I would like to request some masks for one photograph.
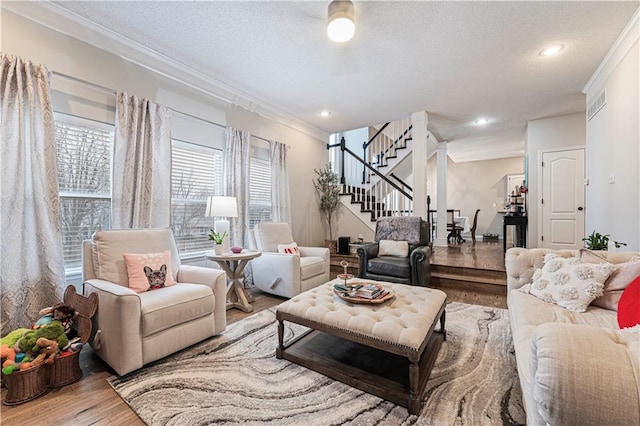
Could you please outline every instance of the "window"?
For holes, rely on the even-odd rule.
[[[111,156],[113,140],[113,125],[106,124],[91,120],[78,118],[63,114],[55,113],[55,135],[57,151],[59,191],[61,210],[60,218],[61,222],[65,268],[80,268],[82,259],[82,240],[87,239],[96,231],[110,228],[111,184]]]
[[[270,162],[268,158],[268,151],[265,156],[264,149],[254,149],[252,146],[252,154],[250,158],[249,204],[249,227],[253,228],[255,224],[260,222],[271,221],[271,171]]]
[[[171,214],[172,226],[179,252],[182,253],[197,252],[210,249],[211,243],[208,238],[207,234],[213,227],[214,218],[205,216],[207,197],[214,195],[223,195],[223,164],[222,151],[217,149],[202,146],[174,139],[172,143],[172,210]]]

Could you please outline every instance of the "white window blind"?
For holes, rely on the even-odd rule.
[[[250,176],[249,189],[250,193],[249,200],[249,223],[250,229],[254,227],[256,223],[271,221],[271,173],[269,160],[256,157],[250,157]]]
[[[215,149],[173,139],[172,147],[172,227],[180,253],[196,252],[210,249],[212,245],[207,236],[208,231],[213,228],[214,218],[205,216],[207,197],[214,195],[221,195],[223,188],[223,164],[222,151]]]
[[[80,268],[82,257],[82,240],[87,239],[96,231],[110,228],[111,184],[111,156],[113,140],[113,125],[56,113],[55,118],[55,135],[57,152],[59,191],[61,206],[61,221],[65,269]]]

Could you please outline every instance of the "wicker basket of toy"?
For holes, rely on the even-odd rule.
[[[18,405],[38,397],[47,391],[48,371],[46,364],[41,364],[25,370],[17,371],[7,374],[2,373],[2,380],[7,388],[7,393],[2,403],[6,405]]]
[[[92,323],[92,318],[97,310],[98,300],[97,295],[93,294],[88,298],[77,294],[74,286],[67,286],[64,297],[64,306],[71,308],[71,315],[74,321],[61,321],[57,319],[40,328],[52,328],[64,334],[63,338],[39,337],[35,342],[34,348],[39,346],[40,350],[26,353],[15,353],[13,347],[3,347],[3,358],[2,383],[8,388],[3,404],[8,405],[17,405],[31,400],[45,393],[48,388],[59,387],[78,381],[82,376],[79,360],[81,348],[90,338]],[[27,335],[22,331],[22,336]],[[61,348],[59,342],[63,342]]]
[[[97,294],[93,294],[88,297],[85,297],[76,293],[75,287],[70,286],[65,290],[64,303],[71,306],[75,309],[77,316],[75,323],[77,343],[71,345],[71,349],[61,352],[49,367],[49,376],[48,387],[60,387],[77,381],[82,378],[82,372],[79,361],[80,351],[83,345],[87,343],[92,331],[92,319],[97,310],[98,304],[98,299]]]

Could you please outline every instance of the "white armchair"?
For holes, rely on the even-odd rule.
[[[89,341],[96,354],[115,370],[117,374],[123,375],[186,347],[222,332],[226,327],[226,278],[223,271],[181,264],[172,231],[168,229],[99,230],[92,239],[83,242],[83,292],[86,296],[95,292],[99,298],[99,307],[94,319],[93,329],[95,333]],[[158,253],[166,250],[171,252],[171,272],[177,284],[168,287],[137,293],[128,287],[128,276],[123,253]]]
[[[251,265],[253,273],[253,281],[256,287],[265,292],[289,298],[329,281],[330,277],[330,257],[328,248],[314,247],[299,247],[300,256],[278,253],[278,245],[290,244],[294,242],[290,227],[287,223],[260,223],[255,226],[253,233],[257,249],[263,252],[261,256],[251,261]]]

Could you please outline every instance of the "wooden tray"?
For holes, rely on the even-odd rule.
[[[373,284],[377,287],[386,290],[388,293],[384,296],[380,298],[373,299],[369,299],[360,297],[349,296],[333,288],[333,292],[341,299],[351,303],[366,304],[378,304],[383,303],[388,300],[394,297],[394,292],[390,289],[386,288],[379,284]]]

